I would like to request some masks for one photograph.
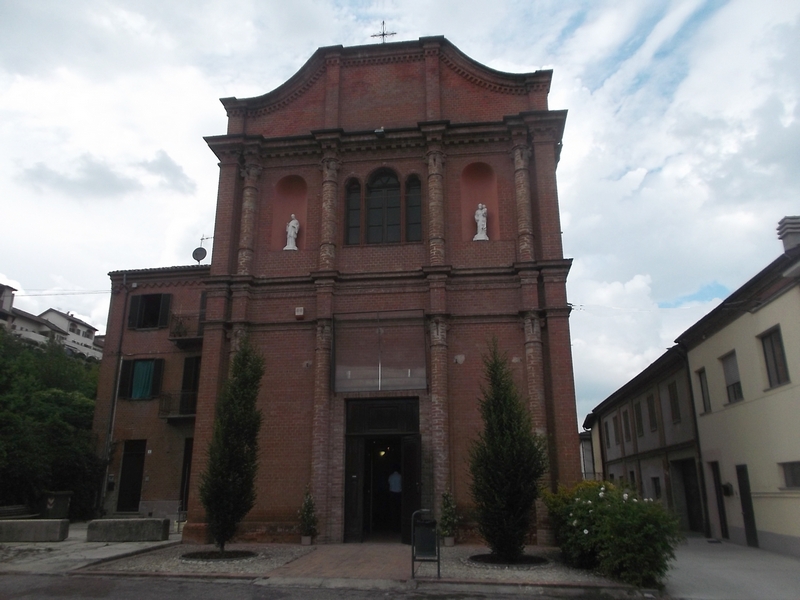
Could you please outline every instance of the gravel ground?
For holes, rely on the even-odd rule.
[[[99,564],[88,567],[92,571],[107,571],[141,573],[214,574],[261,577],[267,576],[275,569],[316,550],[314,546],[308,547],[278,544],[231,544],[229,550],[250,550],[257,553],[256,557],[226,561],[203,561],[181,558],[184,553],[210,549],[214,546],[177,545]],[[481,564],[468,560],[471,555],[486,553],[488,549],[478,546],[457,546],[450,548],[442,548],[441,572],[443,578],[453,580],[519,583],[568,584],[613,584],[611,581],[584,571],[569,568],[560,563],[558,549],[527,548],[528,553],[546,557],[549,561],[543,565],[529,566],[502,566]],[[416,576],[425,578],[436,577],[436,563],[418,563]]]
[[[292,561],[314,550],[314,547],[276,544],[230,544],[227,548],[231,550],[249,550],[257,553],[255,557],[244,559],[207,561],[183,558],[183,554],[214,549],[214,545],[177,545],[90,566],[91,571],[113,571],[120,572],[198,574],[226,574],[264,576],[274,569]]]

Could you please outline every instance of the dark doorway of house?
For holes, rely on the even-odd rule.
[[[146,440],[126,440],[124,444],[117,507],[117,512],[138,512],[141,494],[146,446]]]
[[[747,546],[758,547],[758,540],[754,509],[752,498],[747,465],[736,465],[736,470],[746,537]]]
[[[365,541],[399,541],[401,529],[402,486],[403,481],[401,443],[401,438],[397,436],[391,437],[367,439],[365,444],[364,503],[364,515],[363,528]]]
[[[696,464],[694,459],[685,459],[670,462],[674,473],[674,484],[677,490],[682,490],[682,497],[680,501],[676,500],[676,504],[684,514],[685,523],[690,531],[702,532],[704,527],[701,495]]]
[[[353,401],[348,406],[348,431],[345,453],[345,542],[382,541],[411,542],[411,515],[421,506],[421,460],[417,400],[366,401]],[[392,488],[399,488],[400,492],[393,492]]]

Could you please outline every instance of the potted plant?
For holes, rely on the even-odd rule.
[[[456,505],[451,491],[446,491],[442,494],[441,513],[439,524],[439,532],[444,541],[445,547],[453,546],[455,542],[455,535],[459,520]]]
[[[318,521],[315,510],[314,500],[309,488],[307,485],[302,504],[298,512],[300,521],[301,545],[311,545],[313,537],[317,535],[317,527]]]

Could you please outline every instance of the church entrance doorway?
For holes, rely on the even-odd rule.
[[[380,541],[399,541],[411,543],[411,515],[421,506],[421,457],[418,427],[418,404],[416,400],[384,400],[352,401],[347,408],[347,432],[345,466],[345,542]]]

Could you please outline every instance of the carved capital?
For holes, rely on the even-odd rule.
[[[425,156],[427,163],[429,174],[433,174],[437,175],[442,174],[445,160],[445,155],[439,148],[428,151]]]
[[[512,153],[515,170],[528,170],[531,153],[530,148],[526,145],[516,145],[512,150]]]
[[[526,312],[523,317],[523,322],[526,342],[537,342],[541,343],[541,325],[540,320],[537,314],[533,312]]]
[[[326,157],[321,161],[320,165],[323,175],[323,181],[338,181],[338,172],[340,165],[338,158],[334,157]]]
[[[240,172],[241,177],[244,178],[246,186],[255,186],[263,170],[261,166],[252,162],[241,167]]]

